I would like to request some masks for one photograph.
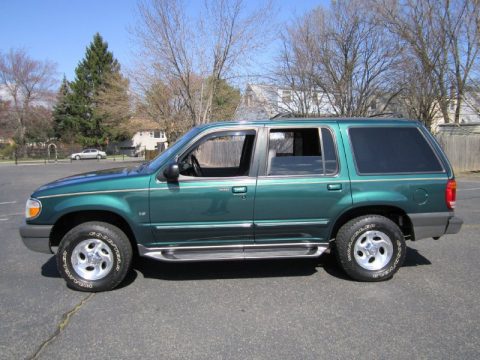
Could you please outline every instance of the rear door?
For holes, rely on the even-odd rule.
[[[343,147],[337,123],[333,122],[322,122],[321,126],[315,123],[298,126],[277,125],[266,128],[265,158],[259,168],[255,205],[255,243],[319,242],[328,242],[333,222],[341,211],[351,206],[350,183],[345,159],[343,153]]]

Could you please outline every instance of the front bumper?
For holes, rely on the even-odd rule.
[[[22,240],[26,247],[33,251],[45,253],[52,254],[50,246],[50,235],[53,225],[32,225],[26,224],[21,226],[19,230]]]

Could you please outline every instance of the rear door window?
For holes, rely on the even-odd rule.
[[[417,127],[353,127],[349,129],[349,134],[357,170],[358,174],[383,174],[406,173],[420,173],[443,172],[444,170],[438,158],[430,145]]]
[[[337,155],[334,142],[331,131],[326,128],[290,128],[286,129],[271,129],[269,135],[269,142],[267,164],[267,176],[300,175],[333,175],[337,173],[338,167]]]

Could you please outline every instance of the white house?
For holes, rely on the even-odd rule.
[[[294,90],[289,88],[272,85],[247,84],[246,90],[236,111],[234,117],[235,120],[246,120],[269,119],[279,115],[287,113],[292,114],[301,114],[320,117],[333,116],[335,112],[326,94],[317,90],[306,91]]]
[[[147,150],[163,150],[168,147],[167,137],[164,131],[160,129],[159,124],[148,118],[140,117],[135,117],[130,119],[129,123],[129,127],[135,131],[131,139],[115,144],[116,149],[127,150],[133,151],[136,154],[140,154]]]
[[[470,132],[470,129],[478,128],[480,124],[480,93],[476,92],[468,92],[463,96],[461,109],[459,116],[459,124],[446,124],[445,123],[442,113],[438,110],[434,119],[432,130],[435,132],[447,132],[451,133],[453,131],[457,133],[461,133]],[[449,113],[450,121],[453,121],[455,114],[455,101],[451,101],[448,111]],[[463,129],[458,128],[459,126]]]
[[[158,149],[164,145],[166,148],[167,139],[164,131],[157,130],[151,129],[146,129],[144,130],[138,131],[133,135],[132,140],[132,146],[138,149],[143,150],[154,150]]]

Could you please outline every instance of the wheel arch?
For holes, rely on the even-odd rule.
[[[357,217],[367,215],[381,215],[391,220],[397,224],[403,233],[406,239],[414,239],[414,234],[412,222],[405,211],[399,207],[388,205],[369,205],[367,206],[361,206],[349,209],[340,215],[335,221],[330,235],[330,239],[334,239],[336,237],[339,230],[342,226],[350,220]]]
[[[130,241],[134,255],[138,255],[138,249],[135,235],[129,223],[120,215],[112,211],[106,210],[78,210],[80,211],[75,211],[62,215],[55,223],[50,234],[50,247],[57,247],[64,236],[69,230],[76,226],[89,221],[98,221],[107,223],[116,226],[124,232]]]

